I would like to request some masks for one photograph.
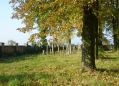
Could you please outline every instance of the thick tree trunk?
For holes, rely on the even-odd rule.
[[[113,34],[114,40],[114,50],[117,51],[118,45],[118,37],[117,39],[118,35],[114,32],[116,32],[116,24],[117,26],[116,22],[117,24],[116,19],[115,20],[113,16],[113,32],[114,36]]]
[[[94,19],[96,20],[95,24],[96,22],[95,26],[96,24],[95,29],[95,58],[98,59],[98,18]]]
[[[118,47],[118,34],[116,33],[117,29],[116,27],[118,27],[118,23],[117,20],[118,22],[118,17],[116,18],[113,17],[112,24],[113,22],[113,32],[114,36],[113,34],[114,40],[114,50],[117,51]],[[116,0],[117,4],[116,5],[116,9],[118,6],[118,0]],[[115,1],[112,2],[114,8],[115,8],[114,4],[115,5],[114,3]]]
[[[118,52],[119,50],[119,38],[118,40]]]
[[[118,42],[117,47],[117,51],[119,51],[119,38],[118,40],[117,44]]]
[[[98,25],[98,46],[101,47],[102,47],[102,36],[103,32],[102,34],[101,22],[99,20]]]
[[[97,19],[98,14],[97,12],[97,17],[96,15],[95,18],[95,23],[94,21],[95,27],[95,58],[98,59],[98,17]],[[94,6],[96,9],[98,11],[99,5],[98,0],[97,0],[95,5]]]
[[[117,46],[117,49],[119,51],[119,33],[117,34],[117,44],[118,46]],[[116,4],[116,8],[118,8],[118,0],[116,0],[117,4]],[[119,27],[118,25],[118,16],[117,16],[117,27]],[[119,29],[118,29],[118,32],[119,32]],[[117,14],[117,15],[119,15]]]
[[[101,20],[98,19],[98,47],[102,47],[102,35],[103,35],[102,31],[102,27]],[[101,0],[101,4],[103,4],[103,1],[105,0]],[[98,4],[98,8],[101,8],[99,6]],[[99,1],[98,0],[98,2],[99,2]]]
[[[88,6],[84,6],[84,10],[83,23],[83,27],[82,32],[83,30],[82,37],[82,56],[81,65],[79,70],[83,71],[87,71],[92,72],[95,68],[96,70],[95,61],[95,57],[94,53],[95,49],[94,51],[95,47],[95,40],[94,33],[95,35],[95,30],[93,25],[95,25],[93,23],[94,19],[93,21],[94,15],[92,12],[92,9],[88,8]]]
[[[114,50],[117,51],[118,45],[118,40],[117,35],[118,34],[114,35]]]

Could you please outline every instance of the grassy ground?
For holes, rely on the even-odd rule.
[[[41,55],[37,54],[31,55],[27,55],[15,57],[11,57],[7,59],[0,59],[0,85],[3,86],[119,86],[119,54],[115,52],[107,52],[104,54],[105,56],[104,58],[97,60],[96,61],[96,67],[99,69],[91,74],[87,72],[83,73],[79,73],[78,70],[80,66],[81,58],[81,52],[77,52],[75,53],[70,55],[64,54],[46,55]]]

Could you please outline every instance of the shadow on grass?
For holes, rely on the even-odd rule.
[[[109,53],[114,53],[118,51],[116,51],[112,49],[113,50],[105,51]]]
[[[4,57],[0,57],[0,63],[11,63],[16,61],[17,62],[23,60],[33,59],[33,58],[37,57],[37,56],[42,54],[43,53],[38,53],[36,54],[28,54],[16,56],[10,56]]]
[[[23,85],[27,86],[25,85],[29,86],[33,86],[39,84],[37,81],[39,80],[43,83],[46,84],[50,82],[52,81],[50,81],[53,76],[54,78],[54,75],[50,74],[41,73],[31,74],[23,73],[25,74],[10,75],[6,75],[4,74],[0,75],[0,86],[2,83],[2,85],[6,84],[8,86],[25,86]],[[41,81],[42,80],[44,81]]]
[[[119,73],[119,69],[110,69],[102,68],[98,68],[97,71],[102,72],[106,71],[107,73],[111,73],[111,72],[115,73]]]
[[[108,60],[118,59],[116,58],[108,57],[104,57],[100,59],[110,59]]]

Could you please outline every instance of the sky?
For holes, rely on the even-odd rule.
[[[9,1],[11,0],[0,0],[0,42],[6,43],[4,44],[7,45],[8,41],[8,40],[12,40],[16,42],[17,43],[19,44],[17,45],[25,45],[23,44],[27,42],[29,37],[30,37],[30,35],[34,33],[38,33],[38,31],[36,30],[31,31],[33,32],[28,33],[24,33],[20,32],[17,30],[15,29],[25,27],[25,25],[20,23],[22,22],[22,20],[12,19],[11,19],[13,11],[14,12],[12,8],[11,9],[11,4],[9,4]],[[73,39],[71,41],[72,44],[77,44],[75,45],[80,44],[78,45],[82,44],[81,39],[82,38],[80,38],[75,35]],[[49,38],[50,37],[47,37],[47,41]]]

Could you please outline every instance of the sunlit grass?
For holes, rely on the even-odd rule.
[[[114,52],[106,52],[105,55],[107,57],[101,58],[103,59],[96,60],[96,66],[98,70],[93,72],[92,74],[91,74],[87,72],[83,73],[79,73],[78,70],[80,66],[81,58],[81,52],[76,52],[70,55],[61,52],[53,55],[42,55],[40,54],[26,55],[15,57],[11,57],[8,59],[2,59],[2,61],[0,61],[0,85],[3,86],[62,86],[60,85],[69,86],[118,86],[119,84],[119,58],[118,53]]]

